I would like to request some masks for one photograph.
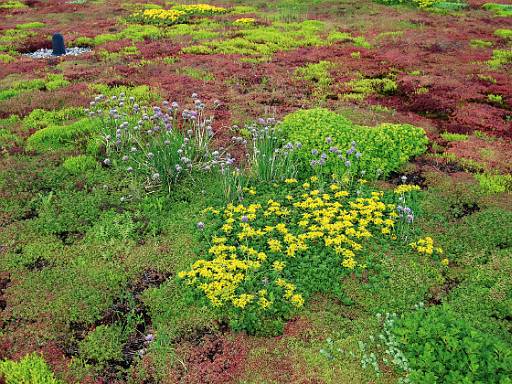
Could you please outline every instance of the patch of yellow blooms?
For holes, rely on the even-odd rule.
[[[440,247],[434,247],[434,240],[430,237],[426,236],[428,237],[422,238],[414,242],[409,245],[420,254],[431,255],[433,255],[435,251],[439,254],[443,254],[443,249]]]
[[[160,21],[175,22],[184,17],[186,13],[182,11],[176,10],[152,9],[148,9],[136,14],[135,16],[141,16],[146,19],[152,19],[150,20]]]
[[[238,18],[240,19],[236,19],[233,23],[235,25],[240,25],[242,26],[247,25],[251,25],[255,24],[256,20],[253,18]]]
[[[374,192],[368,197],[349,198],[349,192],[342,190],[338,184],[333,184],[323,191],[312,189],[318,178],[314,177],[300,187],[295,179],[286,180],[285,185],[293,184],[296,196],[289,195],[281,202],[271,199],[264,204],[229,204],[222,210],[209,208],[204,211],[222,218],[221,235],[213,238],[208,257],[195,262],[189,271],[180,271],[179,276],[204,293],[213,306],[221,307],[226,304],[242,309],[254,304],[261,310],[268,310],[279,297],[270,298],[267,289],[247,293],[246,282],[266,276],[272,277],[264,287],[273,292],[279,292],[283,299],[299,309],[305,302],[293,283],[285,280],[282,275],[295,258],[327,248],[329,257],[339,259],[340,267],[349,270],[366,267],[358,263],[357,254],[363,250],[363,241],[378,234],[391,235],[398,215],[394,204],[385,204],[381,199],[384,192]]]
[[[207,4],[195,4],[193,5],[180,5],[173,8],[175,9],[184,12],[188,14],[197,15],[204,15],[221,14],[229,12],[226,8],[214,6]]]
[[[422,189],[417,185],[403,184],[401,185],[400,185],[394,189],[394,193],[399,195],[415,191],[418,191]]]

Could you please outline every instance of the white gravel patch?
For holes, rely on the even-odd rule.
[[[24,56],[30,57],[36,59],[56,57],[60,57],[52,55],[53,50],[51,49],[41,49],[34,52],[24,54]],[[91,48],[77,47],[73,47],[71,48],[67,48],[66,50],[66,54],[61,56],[77,56],[91,51]]]

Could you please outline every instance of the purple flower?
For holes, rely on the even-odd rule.
[[[126,155],[122,157],[123,162],[124,161],[128,161],[129,157]]]
[[[362,157],[362,153],[360,152],[356,152],[355,156],[358,160],[359,159]]]
[[[311,153],[313,156],[317,156],[318,154],[318,150],[314,149],[311,151]]]
[[[329,144],[333,143],[332,142],[332,138],[331,137],[327,137],[326,139],[326,143]]]
[[[202,222],[198,222],[196,225],[199,230],[203,230],[205,228],[205,224]]]
[[[247,223],[249,220],[247,216],[245,215],[244,214],[241,218],[241,221],[245,223]]]
[[[348,159],[346,162],[345,160],[345,165],[346,167],[350,167],[351,165],[351,163]]]
[[[320,157],[321,157],[321,159],[325,161],[328,157],[326,153],[322,153]]]
[[[103,164],[107,166],[111,165],[111,160],[108,158],[107,158],[103,160]]]
[[[155,155],[151,152],[150,151],[147,155],[148,159],[152,159],[154,156]]]
[[[348,155],[352,155],[355,151],[355,148],[353,147],[352,147],[346,151],[347,156]]]
[[[128,168],[127,166],[127,172],[131,173],[132,171],[133,173],[133,169],[130,165]]]
[[[160,174],[158,173],[154,173],[151,178],[152,178],[152,180],[156,181],[160,179]]]

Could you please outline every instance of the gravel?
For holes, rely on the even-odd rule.
[[[53,56],[52,53],[52,49],[41,49],[31,53],[24,54],[24,56],[30,57],[36,59],[55,57],[59,57],[57,56]],[[91,51],[91,49],[89,48],[77,47],[73,47],[71,48],[67,48],[66,50],[66,54],[61,56],[77,56]]]

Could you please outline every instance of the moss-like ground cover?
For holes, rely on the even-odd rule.
[[[213,1],[209,3],[81,0],[67,2],[0,0],[0,381],[10,384],[87,383],[240,383],[512,383],[512,21],[510,4],[479,1],[333,1],[329,0]],[[85,55],[34,59],[23,54],[51,46],[51,33],[61,31],[69,45],[92,47]]]

